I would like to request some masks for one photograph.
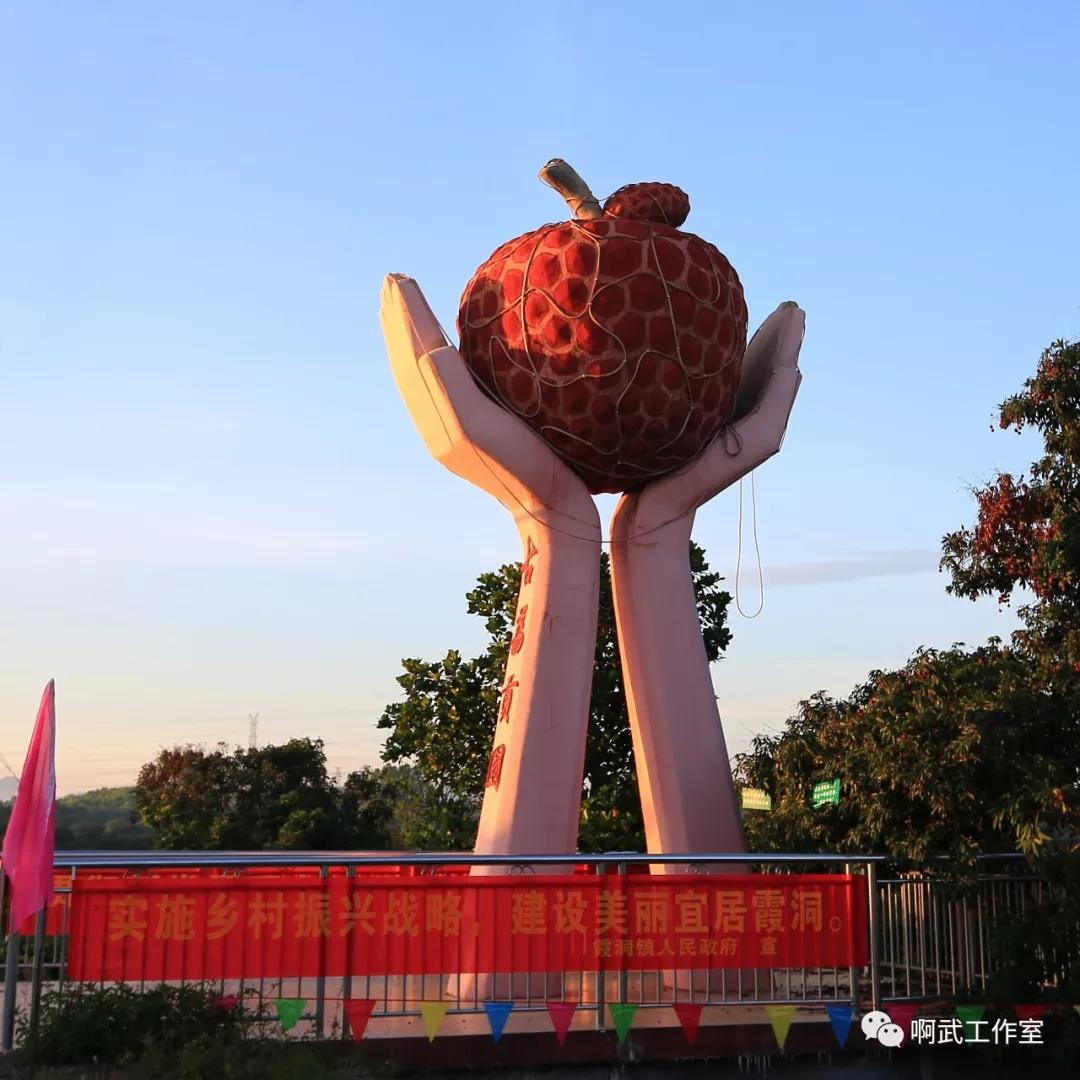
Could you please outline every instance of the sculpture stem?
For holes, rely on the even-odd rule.
[[[559,193],[567,203],[577,220],[593,220],[603,217],[603,211],[599,203],[585,182],[569,164],[560,158],[556,158],[549,161],[539,172],[539,179]]]

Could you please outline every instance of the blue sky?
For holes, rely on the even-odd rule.
[[[805,380],[783,452],[756,476],[767,606],[756,621],[733,617],[734,642],[715,679],[731,750],[782,724],[798,700],[821,688],[844,694],[872,668],[898,664],[918,646],[977,641],[1014,626],[1010,614],[946,597],[936,566],[940,535],[972,517],[969,486],[1035,456],[1031,442],[988,430],[993,407],[1020,384],[1049,340],[1080,335],[1075,57],[1079,10],[1069,3],[594,4],[580,5],[293,3],[52,5],[24,2],[0,10],[0,752],[18,769],[42,685],[57,678],[60,790],[130,781],[140,763],[173,741],[243,741],[256,711],[263,739],[321,735],[335,767],[349,769],[378,758],[377,714],[394,695],[400,657],[480,648],[483,628],[465,613],[463,595],[481,571],[518,557],[516,534],[504,511],[433,464],[416,437],[390,378],[377,320],[379,281],[390,270],[415,275],[448,327],[469,275],[499,242],[564,214],[556,196],[534,178],[548,157],[565,156],[600,193],[644,178],[676,182],[692,195],[691,229],[719,245],[742,275],[753,326],[785,298],[806,308]],[[695,536],[730,583],[735,571],[737,496],[731,491],[700,512]],[[744,605],[754,608],[756,580],[747,575]]]

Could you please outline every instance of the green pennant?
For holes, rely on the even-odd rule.
[[[754,788],[744,788],[741,793],[741,805],[744,810],[757,810],[770,811],[772,807],[772,800],[770,795],[763,790]]]
[[[609,1005],[619,1044],[624,1041],[631,1027],[635,1015],[639,1008],[639,1004],[631,1003],[617,1003]]]
[[[841,782],[838,778],[833,780],[819,782],[814,785],[812,791],[812,807],[816,808],[830,804],[835,805],[839,803]]]
[[[958,1005],[955,1009],[957,1016],[963,1021],[965,1042],[970,1042],[978,1039],[978,1028],[975,1023],[981,1020],[986,1010],[986,1005]]]
[[[280,998],[275,1000],[275,1006],[280,1024],[283,1031],[288,1031],[296,1025],[305,1010],[307,1003],[305,999],[286,999]]]

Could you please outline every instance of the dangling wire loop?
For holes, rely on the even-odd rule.
[[[738,543],[735,582],[735,597],[736,607],[740,615],[747,619],[753,619],[760,615],[764,606],[764,593],[763,570],[759,547],[756,514],[756,496],[754,474],[751,470],[750,477],[752,536],[758,573],[759,606],[756,611],[750,614],[743,610],[740,598],[740,586],[743,534],[743,479],[739,482]]]

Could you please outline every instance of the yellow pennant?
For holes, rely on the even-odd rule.
[[[424,1001],[419,1004],[427,1037],[429,1042],[433,1041],[449,1008],[449,1003],[442,1001]]]
[[[765,1006],[776,1040],[781,1050],[784,1048],[796,1007],[792,1005],[775,1005],[773,1006]]]

